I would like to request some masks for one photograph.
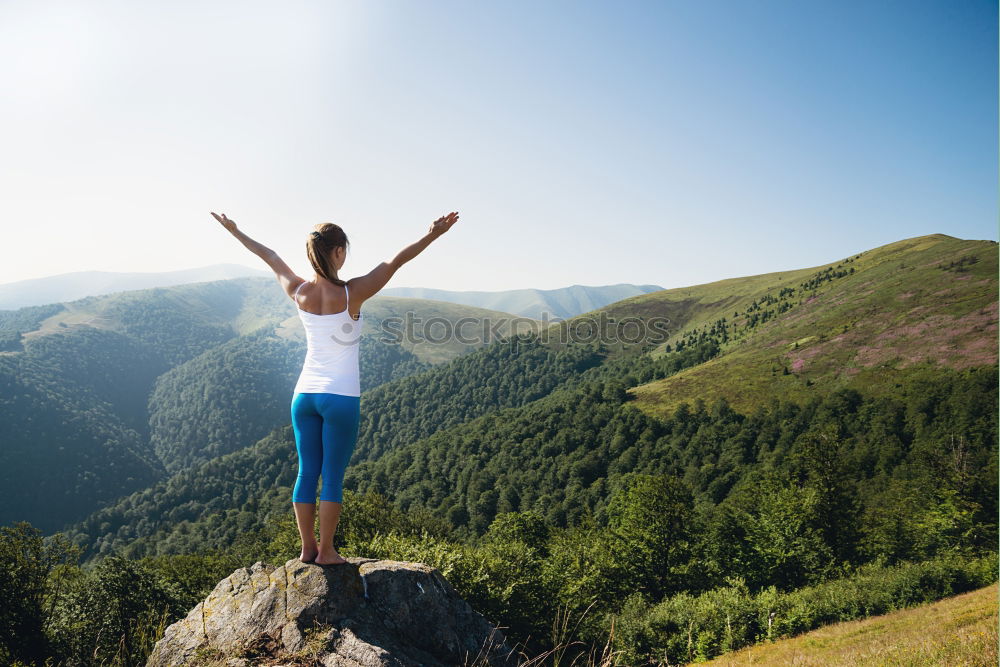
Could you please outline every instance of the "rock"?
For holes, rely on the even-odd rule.
[[[278,567],[258,561],[249,568],[240,568],[218,583],[214,590],[183,619],[169,626],[147,660],[147,667],[198,665],[225,667],[324,665],[361,667],[394,666],[487,665],[491,667],[516,666],[519,656],[507,645],[504,635],[464,602],[437,569],[421,563],[351,557],[346,564],[322,566],[293,559]]]

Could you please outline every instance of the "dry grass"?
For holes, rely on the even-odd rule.
[[[998,585],[988,587],[925,605],[863,620],[835,624],[792,638],[759,645],[725,655],[704,664],[720,666],[767,665],[822,666],[938,666],[958,667],[994,666],[998,664]]]
[[[615,632],[613,620],[610,628],[607,641],[598,654],[597,647],[592,647],[588,650],[584,643],[573,638],[580,624],[595,603],[591,603],[570,629],[571,615],[568,607],[560,607],[553,622],[551,639],[554,647],[535,656],[528,656],[520,643],[512,647],[511,653],[504,656],[512,663],[516,662],[517,667],[577,667],[613,667],[619,664],[618,657],[621,651],[612,650]],[[493,664],[499,664],[488,659],[487,654],[494,651],[495,644],[494,639],[496,628],[493,628],[479,654],[474,657],[472,661],[466,660],[464,667],[489,667]]]

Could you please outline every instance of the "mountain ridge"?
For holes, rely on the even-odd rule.
[[[644,294],[664,289],[657,285],[637,285],[629,283],[618,283],[613,285],[593,286],[575,284],[566,287],[546,290],[533,288],[499,291],[456,291],[431,288],[397,287],[383,289],[381,293],[390,296],[424,298],[489,308],[545,321],[565,319],[637,294]]]
[[[94,270],[78,271],[0,284],[0,310],[11,310],[24,307],[76,300],[90,296],[98,296],[136,289],[145,289],[219,280],[241,277],[270,275],[269,272],[232,263],[219,263],[200,267],[160,272],[118,272]]]
[[[894,242],[839,261],[795,271],[755,276],[756,283],[775,276],[767,288],[752,294],[719,294],[720,288],[739,284],[727,280],[703,285],[694,307],[689,300],[697,295],[685,289],[685,300],[671,301],[676,289],[639,297],[610,307],[614,313],[638,306],[645,312],[690,309],[701,312],[678,327],[671,341],[722,325],[734,331],[750,323],[754,332],[741,340],[724,343],[719,358],[631,391],[641,406],[656,414],[668,414],[682,402],[700,396],[709,403],[724,395],[735,409],[752,410],[762,395],[788,397],[819,384],[885,389],[897,381],[890,378],[922,360],[958,368],[997,363],[997,243],[990,241],[967,241],[935,233]],[[775,312],[786,305],[795,312]],[[796,290],[779,297],[781,290]]]
[[[899,259],[898,252],[930,244],[922,250],[932,249],[942,243],[953,244],[927,263],[951,268],[931,268],[950,279],[950,275],[972,275],[976,272],[989,273],[990,267],[986,257],[974,263],[956,264],[961,257],[968,253],[970,243],[995,254],[996,244],[969,241],[933,236],[907,239],[889,245],[888,252],[865,251],[846,260],[792,272],[785,271],[748,277],[742,288],[720,292],[716,288],[721,284],[731,287],[740,285],[738,279],[728,279],[705,285],[706,289],[682,288],[626,299],[603,310],[624,316],[657,316],[665,312],[680,314],[676,319],[677,329],[666,342],[650,349],[650,358],[667,358],[666,345],[673,349],[690,348],[712,337],[722,340],[720,354],[691,368],[683,369],[668,377],[650,382],[635,380],[636,384],[626,386],[627,395],[635,397],[634,405],[651,416],[662,418],[669,416],[682,402],[712,404],[723,397],[731,408],[748,414],[774,398],[793,399],[800,402],[823,397],[849,385],[820,381],[817,376],[789,368],[789,375],[784,375],[782,366],[761,365],[755,362],[743,369],[733,362],[748,359],[753,362],[756,354],[767,364],[772,364],[780,346],[775,346],[773,327],[784,318],[798,317],[806,320],[819,304],[848,298],[865,299],[872,297],[856,289],[857,284],[867,281],[863,271],[849,272],[865,254],[872,253],[873,266],[883,264],[886,259]],[[425,397],[410,394],[416,387],[406,389],[407,397],[393,399],[405,385],[389,383],[368,397],[382,395],[387,401],[395,400],[400,404],[392,409],[424,428],[411,431],[410,439],[425,440],[438,429],[457,425],[449,416],[422,412],[422,402],[438,400],[432,395]],[[504,387],[510,380],[488,375],[474,379],[468,374],[469,387],[459,393],[475,397],[477,401],[494,400],[498,387]],[[778,300],[769,305],[760,299],[777,287],[794,285],[800,292],[785,300],[789,310],[766,317],[768,311],[777,311]],[[378,429],[378,442],[391,442],[393,434],[384,430],[391,427],[380,414],[371,414],[372,427]],[[720,313],[725,312],[728,319],[734,312],[729,309],[744,306],[744,311],[725,327],[712,330],[709,326]],[[968,332],[973,339],[994,342],[995,338],[988,335],[991,327],[995,327],[995,316],[989,315],[983,330]],[[704,377],[713,378],[713,373],[720,367],[728,370],[732,376],[728,382],[718,382],[705,388]],[[902,376],[897,379],[886,379],[870,385],[891,395]],[[889,291],[888,312],[903,312],[894,292]],[[599,474],[589,462],[579,467],[585,480]],[[796,342],[804,350],[816,341],[804,341],[799,337],[786,343],[794,351]],[[991,295],[979,285],[972,291],[972,298],[983,300]],[[692,377],[703,380],[697,391],[691,390],[687,384]],[[939,299],[924,305],[941,309],[948,303]],[[934,372],[934,367],[913,366],[912,372]],[[508,362],[497,359],[496,372],[512,365]],[[392,452],[373,449],[373,454],[377,459]],[[95,522],[89,528],[77,527],[81,534],[98,528]],[[995,365],[995,356],[984,359],[986,365]],[[774,281],[774,273],[785,277],[784,283]],[[623,377],[632,370],[626,364],[620,372]],[[971,279],[956,282],[960,287],[972,283]],[[668,386],[671,392],[664,395],[662,390],[653,391]],[[727,390],[742,387],[740,395]],[[854,384],[864,389],[866,395],[868,384]],[[615,390],[610,387],[608,396],[615,396]],[[455,389],[448,389],[449,396],[457,393]],[[488,411],[506,404],[499,402]],[[114,512],[127,512],[125,506]],[[756,307],[747,312],[747,308],[754,303]],[[994,272],[989,279],[995,285]],[[133,499],[126,504],[133,505],[138,499]],[[724,391],[710,392],[713,387]],[[592,317],[594,312],[579,317]],[[483,413],[474,411],[469,417]],[[618,376],[608,375],[618,382]],[[738,321],[740,326],[729,326]],[[384,406],[375,411],[382,413]],[[927,310],[917,311],[926,315]],[[932,273],[931,277],[942,278]]]

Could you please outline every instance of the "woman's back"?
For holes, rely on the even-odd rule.
[[[338,314],[346,309],[353,319],[358,319],[360,315],[360,308],[364,300],[359,298],[356,291],[352,297],[348,284],[340,285],[334,285],[327,283],[320,285],[306,280],[299,284],[295,291],[293,298],[299,308],[311,314]]]
[[[363,320],[362,314],[358,313],[358,319],[354,319],[349,313],[351,307],[348,286],[344,284],[344,309],[338,312],[326,314],[319,314],[305,310],[301,306],[303,286],[310,283],[303,281],[296,290],[295,297],[298,313],[306,334],[307,351],[303,366],[293,392],[320,393],[331,393],[360,397],[359,351]],[[314,304],[316,295],[312,295]]]

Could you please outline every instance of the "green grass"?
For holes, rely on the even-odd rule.
[[[936,666],[959,667],[996,666],[998,658],[998,589],[996,584],[929,604],[861,620],[833,624],[796,637],[758,645],[727,654],[703,664],[721,667],[751,665],[841,666],[927,667]]]
[[[669,318],[672,335],[666,342],[674,344],[685,334],[726,318],[731,338],[716,359],[677,374],[630,390],[639,408],[656,416],[669,416],[681,402],[693,403],[699,396],[709,405],[723,395],[735,410],[748,413],[768,403],[772,397],[802,402],[842,387],[862,388],[870,394],[890,393],[910,375],[929,365],[959,369],[997,363],[997,244],[991,241],[961,240],[939,233],[892,243],[824,266],[723,280],[702,285],[670,289],[627,299],[609,306],[602,311],[615,318],[660,316]],[[747,307],[768,293],[776,298],[783,287],[795,288],[795,294],[785,299],[792,308],[752,328],[744,327]],[[815,290],[804,291],[799,285],[824,269],[838,265],[856,272],[824,282]],[[952,271],[940,268],[969,255],[978,260]],[[599,310],[579,317],[594,317]]]

